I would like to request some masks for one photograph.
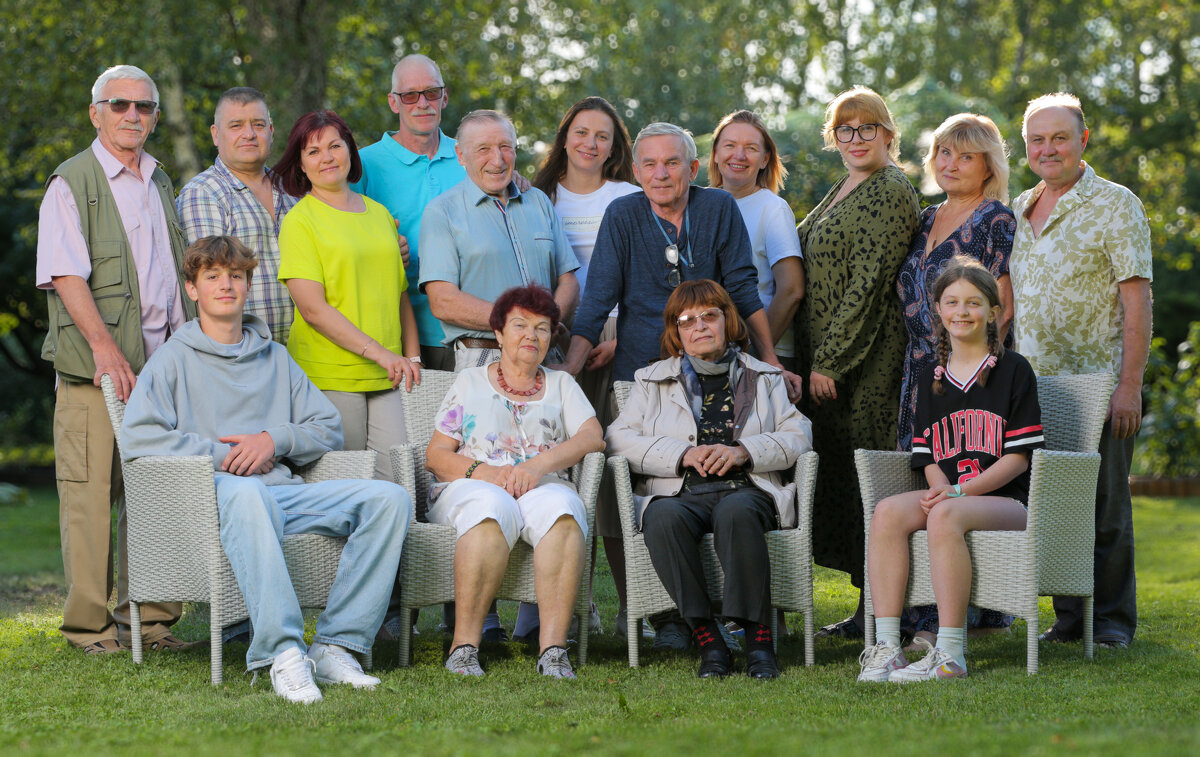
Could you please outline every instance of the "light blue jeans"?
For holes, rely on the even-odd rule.
[[[305,650],[303,616],[284,561],[281,543],[283,535],[308,533],[347,538],[326,607],[317,623],[315,641],[338,645],[360,653],[368,652],[382,620],[391,594],[412,509],[410,497],[403,488],[390,482],[363,480],[339,480],[300,485],[266,486],[257,478],[218,474],[215,479],[220,523],[220,537],[248,609],[254,635],[246,657],[249,671],[271,665],[275,656],[294,646]]]

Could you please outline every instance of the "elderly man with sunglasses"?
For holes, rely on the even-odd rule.
[[[168,176],[142,148],[158,120],[158,91],[150,76],[137,67],[124,65],[107,69],[93,84],[89,114],[98,136],[87,149],[55,168],[40,209],[36,285],[48,292],[49,330],[42,356],[54,363],[57,379],[54,434],[62,548],[68,592],[60,631],[70,644],[91,653],[119,652],[129,646],[124,504],[120,464],[100,385],[100,376],[110,374],[119,397],[126,401],[147,358],[195,313],[194,304],[183,295],[181,269],[185,244],[174,206],[174,190]],[[143,639],[147,649],[178,649],[188,645],[170,635],[170,626],[180,617],[180,604],[142,604]],[[113,582],[110,512],[115,503],[118,515],[117,607],[110,613],[107,605]]]
[[[691,186],[699,167],[695,142],[689,132],[670,123],[652,123],[641,130],[634,142],[634,172],[643,191],[617,199],[609,206],[599,229],[588,278],[588,286],[575,319],[571,344],[564,368],[577,375],[584,366],[614,305],[619,305],[613,380],[632,381],[635,371],[659,359],[664,309],[668,298],[682,280],[712,279],[724,286],[749,328],[752,344],[765,362],[782,367],[775,353],[766,316],[757,293],[757,275],[751,257],[751,243],[735,199],[727,191]],[[800,378],[785,371],[793,395],[799,396]]]

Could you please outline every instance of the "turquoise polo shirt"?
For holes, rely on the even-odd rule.
[[[417,287],[420,258],[419,241],[423,212],[431,200],[461,182],[467,175],[459,163],[455,151],[455,140],[440,132],[439,147],[432,159],[425,155],[418,155],[399,144],[393,137],[394,132],[385,132],[379,141],[359,151],[363,172],[360,180],[351,185],[352,189],[384,205],[399,223],[398,232],[407,238],[410,248],[410,261],[405,270],[409,283],[408,292],[416,318],[421,345],[440,346],[444,338],[442,323],[432,315],[427,296]]]
[[[423,290],[429,281],[445,281],[454,284],[462,291],[491,303],[508,288],[534,283],[554,291],[559,277],[580,267],[558,216],[548,197],[535,187],[521,193],[510,181],[507,204],[503,208],[468,178],[435,199],[426,208],[421,228],[421,246],[426,252],[420,265],[419,284]],[[468,330],[445,322],[444,329],[446,346],[461,337],[493,337],[493,332]]]

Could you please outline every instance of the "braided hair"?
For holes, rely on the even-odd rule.
[[[989,308],[1001,307],[1001,302],[998,283],[990,271],[974,258],[958,254],[953,258],[936,280],[934,286],[934,303],[939,302],[946,289],[952,284],[960,280],[965,280],[981,292],[987,300]],[[933,392],[938,395],[944,394],[943,376],[947,369],[951,348],[949,335],[939,315],[934,321],[934,335],[936,342],[937,365],[932,386]],[[994,319],[987,324],[988,353],[997,360],[1003,356],[1005,350],[999,335],[998,320]],[[990,361],[980,373],[977,380],[980,386],[985,386],[995,361]]]

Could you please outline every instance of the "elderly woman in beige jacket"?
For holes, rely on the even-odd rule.
[[[779,674],[770,633],[770,572],[765,539],[766,531],[796,526],[794,483],[786,482],[784,474],[811,445],[811,424],[789,401],[781,370],[744,354],[747,330],[724,288],[709,279],[682,283],[669,298],[664,315],[663,349],[670,357],[637,371],[629,400],[606,434],[610,453],[626,457],[636,478],[635,496],[638,520],[657,573],[691,629],[701,650],[700,678],[723,677],[732,671],[730,652],[722,638],[708,598],[698,543],[703,534],[711,531],[725,576],[723,614],[746,628],[746,673],[755,678],[776,678]]]

